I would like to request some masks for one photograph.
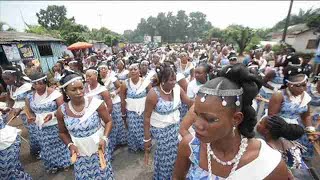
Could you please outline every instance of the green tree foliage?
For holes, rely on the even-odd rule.
[[[320,33],[320,13],[311,17],[307,20],[307,26],[311,28],[315,28],[315,31]]]
[[[319,15],[320,11],[320,8],[315,9],[311,8],[305,11],[302,9],[300,9],[298,14],[292,14],[290,17],[289,26],[291,26],[297,24],[304,23],[308,22],[308,19],[313,17]],[[278,22],[272,29],[273,30],[279,30],[284,28],[285,26],[286,18],[284,18],[284,19]]]
[[[206,20],[206,15],[200,12],[191,12],[188,16],[185,11],[181,10],[175,15],[171,12],[166,13],[162,12],[158,13],[156,17],[151,16],[146,19],[142,18],[134,31],[126,31],[123,36],[130,42],[142,42],[144,35],[155,36],[161,36],[163,42],[176,42],[195,41],[199,39],[206,38],[208,30],[212,28],[211,23]]]
[[[5,22],[0,21],[0,31],[15,31],[17,30],[11,27]],[[8,26],[7,30],[6,28],[5,30],[5,26]]]
[[[60,34],[60,31],[56,30],[49,30],[43,27],[44,26],[36,25],[27,25],[27,29],[24,30],[26,31],[24,32],[37,34],[51,36],[57,38],[62,38]]]
[[[48,6],[46,10],[41,9],[39,13],[36,13],[38,20],[39,25],[28,25],[28,28],[24,31],[43,35],[48,35],[65,40],[66,44],[68,45],[72,44],[76,42],[83,41],[87,42],[90,40],[94,40],[104,42],[109,45],[113,45],[116,44],[123,39],[122,36],[104,27],[98,29],[94,29],[90,30],[87,26],[80,24],[76,23],[73,17],[69,19],[66,16],[67,10],[64,6],[60,6],[52,5],[53,6]]]
[[[224,31],[221,29],[216,27],[212,27],[208,32],[207,30],[207,36],[209,40],[210,38],[210,40],[214,38],[219,39],[225,39]]]
[[[67,11],[68,10],[64,7],[66,6],[49,5],[46,10],[42,9],[41,8],[39,13],[36,13],[36,15],[38,19],[38,23],[42,26],[46,28],[46,29],[57,30],[61,29],[63,26],[64,21],[69,19],[66,17]],[[74,18],[73,17],[70,19],[69,20],[74,22]]]
[[[254,30],[248,27],[245,27],[241,25],[232,24],[234,25],[230,25],[224,30],[225,34],[228,38],[226,41],[227,42],[236,43],[239,49],[239,53],[241,56],[246,47],[250,42],[254,34]]]

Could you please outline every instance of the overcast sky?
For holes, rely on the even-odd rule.
[[[11,27],[15,28],[19,31],[23,31],[25,27],[22,18],[29,24],[37,24],[37,20],[36,13],[50,5],[64,5],[67,9],[67,17],[74,16],[77,23],[86,25],[90,28],[100,28],[101,25],[111,30],[122,34],[124,30],[130,29],[134,31],[141,18],[148,18],[150,15],[155,16],[160,12],[167,12],[172,11],[175,15],[178,10],[184,10],[188,13],[192,12],[199,11],[207,15],[207,20],[211,22],[214,27],[224,28],[232,23],[240,24],[254,28],[266,28],[271,27],[276,23],[286,17],[289,7],[290,1],[265,1],[261,2],[257,1],[205,1],[201,2],[197,1],[147,1],[99,1],[95,2],[87,1],[72,1],[68,2],[64,1],[0,1],[0,20],[8,23]],[[292,13],[298,13],[300,8],[306,10],[312,7],[316,8],[320,7],[320,1],[294,1],[292,11]]]

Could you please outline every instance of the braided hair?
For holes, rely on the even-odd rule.
[[[176,67],[173,62],[169,61],[165,61],[161,64],[156,66],[155,70],[156,70],[158,82],[156,83],[158,84],[167,82],[170,78],[170,77],[175,76],[177,71]]]
[[[243,63],[238,63],[234,65],[229,65],[223,68],[219,74],[220,76],[207,82],[203,87],[211,89],[216,89],[217,87],[221,90],[234,90],[242,88],[244,93],[239,97],[240,105],[239,107],[235,105],[236,100],[237,102],[237,97],[232,96],[224,97],[224,99],[227,103],[227,108],[233,108],[242,112],[243,114],[243,121],[239,125],[239,130],[242,135],[248,138],[253,138],[255,134],[254,132],[254,128],[257,122],[256,116],[256,112],[252,106],[252,101],[256,96],[259,92],[262,85],[262,82],[260,78],[254,74],[250,73],[248,69]],[[205,95],[200,93],[200,97]]]
[[[281,137],[282,137],[288,140],[296,140],[300,138],[304,133],[304,130],[302,126],[295,124],[289,124],[282,118],[278,116],[272,116],[270,117],[266,117],[266,127],[269,131],[272,138],[273,139],[275,140]]]

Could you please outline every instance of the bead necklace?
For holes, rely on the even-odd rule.
[[[72,104],[70,100],[68,103],[68,105],[70,110],[74,115],[79,116],[83,116],[87,107],[88,107],[88,100],[85,96],[85,104],[83,109],[79,112],[74,109]]]
[[[161,84],[160,85],[160,90],[166,95],[170,95],[172,93],[172,89],[168,92],[166,92],[163,88]]]
[[[226,180],[230,180],[232,175],[233,175],[237,168],[241,158],[244,153],[245,152],[248,145],[248,139],[246,138],[242,138],[241,136],[241,142],[238,153],[236,155],[232,160],[225,162],[221,160],[217,157],[215,155],[210,146],[210,143],[207,143],[207,154],[208,164],[209,178],[212,179],[211,161],[211,155],[213,159],[220,164],[224,165],[225,166],[229,166],[233,164],[233,166],[230,173],[226,179]]]

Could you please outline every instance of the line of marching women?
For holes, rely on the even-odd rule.
[[[193,43],[151,49],[139,44],[129,44],[113,55],[101,52],[83,57],[76,57],[68,62],[62,59],[56,63],[52,69],[53,73],[31,72],[27,77],[19,67],[8,66],[2,68],[1,85],[5,95],[0,100],[5,101],[7,106],[0,109],[2,113],[0,120],[0,179],[32,179],[24,170],[19,158],[21,139],[20,131],[9,125],[13,118],[18,117],[28,131],[28,141],[31,155],[41,160],[47,173],[55,173],[72,169],[76,180],[91,179],[115,179],[112,163],[116,157],[114,153],[119,147],[128,146],[129,153],[144,152],[144,164],[149,165],[150,159],[153,155],[153,180],[186,179],[297,179],[297,169],[309,177],[310,161],[314,156],[314,144],[318,144],[319,128],[320,86],[319,75],[315,74],[312,82],[307,81],[312,73],[308,65],[308,61],[297,55],[292,48],[287,48],[283,54],[275,55],[268,44],[264,49],[255,47],[241,63],[233,46],[211,41],[211,44]]]

